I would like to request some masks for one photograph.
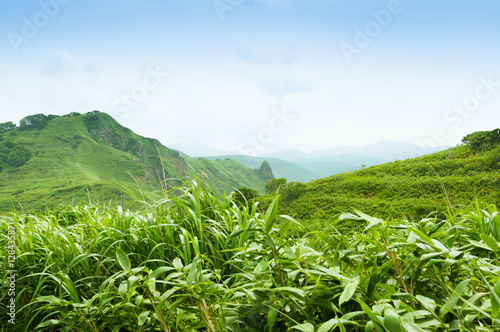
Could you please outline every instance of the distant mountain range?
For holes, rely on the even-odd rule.
[[[290,181],[303,182],[307,182],[317,178],[317,174],[316,173],[297,164],[280,159],[274,158],[267,158],[237,155],[223,155],[225,156],[206,157],[207,159],[216,160],[224,160],[229,159],[234,160],[250,168],[257,168],[265,161],[267,161],[271,167],[276,178],[280,178],[285,177]]]
[[[314,151],[310,153],[307,153],[292,149],[286,150],[281,150],[263,155],[260,157],[271,157],[278,158],[293,162],[315,159],[320,159],[326,157],[337,157],[351,155],[358,155],[364,158],[368,157],[386,161],[402,160],[416,157],[441,151],[451,146],[438,146],[433,148],[423,147],[407,142],[395,142],[384,140],[371,145],[361,146],[349,146],[343,145],[336,147]]]
[[[367,167],[397,160],[402,160],[442,151],[449,148],[449,146],[440,146],[432,148],[424,147],[405,142],[395,142],[384,140],[371,145],[361,146],[348,146],[344,145],[326,149],[318,150],[308,153],[293,149],[285,149],[255,157],[245,156],[237,153],[214,148],[198,143],[171,144],[171,146],[180,150],[191,156],[203,156],[211,160],[231,158],[238,161],[248,167],[255,167],[257,163],[267,160],[273,169],[276,177],[285,177],[290,181],[304,182],[336,174],[358,170]]]

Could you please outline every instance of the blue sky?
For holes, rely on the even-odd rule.
[[[15,121],[33,113],[62,114],[100,110],[110,114],[123,124],[142,135],[157,138],[165,145],[193,141],[228,150],[251,151],[260,154],[283,148],[293,148],[308,151],[341,145],[366,145],[383,139],[433,145],[458,144],[462,136],[477,130],[490,130],[500,126],[500,44],[498,39],[500,6],[499,1],[427,0],[365,0],[192,0],[119,0],[50,0],[32,1],[3,1],[0,8],[0,122]]]

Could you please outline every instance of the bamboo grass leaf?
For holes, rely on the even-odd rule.
[[[492,292],[491,298],[492,316],[497,318],[500,311],[500,303],[499,298],[500,300],[500,279],[496,284]]]
[[[440,318],[442,319],[449,312],[454,312],[454,308],[456,305],[458,301],[460,296],[464,293],[467,288],[470,281],[470,279],[465,279],[467,280],[462,281],[456,288],[453,293],[445,304],[440,309]]]
[[[488,235],[484,233],[481,233],[480,236],[483,241],[492,251],[497,252],[500,250],[500,248],[498,242],[494,239]]]
[[[269,233],[273,226],[277,216],[278,210],[278,196],[277,194],[268,208],[265,215],[265,225],[264,229],[266,233]]]
[[[304,332],[314,332],[314,326],[310,323],[305,323],[303,324],[299,324],[292,327],[292,329],[298,330]]]
[[[127,255],[121,248],[117,248],[116,251],[116,256],[118,261],[120,265],[124,270],[129,271],[131,270],[131,263]]]
[[[361,302],[360,304],[364,312],[368,315],[370,319],[369,323],[371,323],[373,327],[378,331],[376,332],[386,332],[388,331],[385,327],[382,322],[365,303]],[[368,324],[367,323],[367,325],[368,328]]]
[[[139,326],[143,326],[147,319],[150,313],[150,311],[143,311],[138,317],[138,324]]]
[[[269,331],[273,331],[273,328],[277,317],[279,312],[278,309],[279,307],[275,305],[269,307],[268,316],[267,314],[267,319]]]
[[[352,280],[344,289],[339,299],[339,306],[348,301],[349,301],[354,294],[358,286],[359,282],[356,280]]]
[[[45,327],[59,325],[64,324],[66,323],[62,320],[58,320],[53,319],[46,321],[45,321],[41,323],[36,327],[40,328],[44,328]]]
[[[384,312],[384,324],[387,329],[391,332],[400,332],[404,331],[403,328],[401,321],[399,316],[395,310],[391,305],[387,305]]]
[[[432,240],[432,239],[422,232],[421,231],[411,227],[408,228],[415,234],[423,241],[429,245],[433,247],[435,246],[433,241]]]

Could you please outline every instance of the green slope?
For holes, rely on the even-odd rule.
[[[417,158],[383,164],[356,171],[328,177],[307,183],[299,193],[294,192],[294,198],[283,202],[282,211],[303,220],[326,219],[338,212],[348,210],[357,209],[376,216],[395,216],[422,217],[433,211],[446,211],[449,201],[451,206],[468,205],[477,197],[479,201],[483,201],[500,205],[500,145],[497,144],[483,151],[473,150],[468,146],[463,145],[430,155]]]
[[[237,162],[226,163],[182,157],[178,151],[170,150],[154,139],[142,137],[122,126],[106,113],[92,112],[84,115],[74,114],[62,117],[37,115],[23,119],[19,128],[3,130],[4,124],[0,124],[0,211],[7,211],[14,205],[18,208],[41,210],[47,203],[52,206],[62,203],[86,202],[90,199],[104,202],[125,200],[131,204],[141,198],[141,192],[153,201],[161,198],[161,188],[165,186],[171,187],[178,185],[190,177],[199,177],[216,190],[229,192],[228,187],[221,184],[223,182],[235,187],[245,186],[263,192],[267,176],[263,176],[256,170],[250,169]]]
[[[211,160],[223,160],[230,159],[235,160],[250,168],[258,168],[264,161],[268,161],[276,178],[287,178],[288,181],[303,182],[307,182],[317,178],[314,173],[297,164],[276,158],[267,158],[238,155],[223,155],[225,156],[204,157]]]
[[[251,169],[242,165],[240,162],[233,160],[219,160],[215,161],[204,158],[190,158],[188,161],[188,172],[191,174],[198,174],[200,179],[209,183],[211,183],[211,188],[221,193],[225,192],[228,193],[235,189],[243,186],[257,190],[263,195],[265,184],[269,179],[274,177],[273,173],[267,174],[259,175],[259,169]],[[215,178],[218,181],[211,181]]]

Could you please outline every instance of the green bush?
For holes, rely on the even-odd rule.
[[[257,190],[251,189],[247,187],[241,187],[239,188],[233,192],[233,200],[237,202],[243,206],[246,206],[251,205],[252,200],[260,196],[259,192]]]
[[[265,189],[266,194],[272,194],[276,193],[279,188],[283,188],[286,187],[287,182],[286,178],[280,178],[278,179],[275,178],[271,179],[266,182]]]
[[[14,144],[13,142],[8,141],[0,143],[0,164],[13,168],[17,168],[25,165],[32,155],[30,151],[26,148],[21,145]]]

